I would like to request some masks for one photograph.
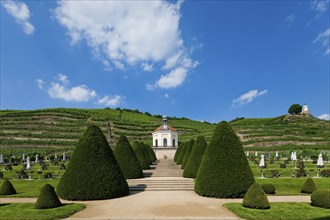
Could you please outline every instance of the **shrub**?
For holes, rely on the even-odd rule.
[[[180,144],[177,149],[174,157],[174,162],[177,162],[177,160],[181,150],[182,150],[182,144]]]
[[[243,206],[248,208],[257,209],[268,209],[270,208],[270,204],[266,195],[262,188],[261,188],[259,184],[255,183],[253,184],[252,184],[244,197],[243,202]]]
[[[0,195],[9,195],[16,194],[16,190],[15,189],[9,180],[5,180],[1,186],[0,189]]]
[[[49,184],[46,184],[41,188],[39,196],[36,202],[36,208],[39,209],[46,209],[55,208],[61,206],[62,204],[59,199],[54,189],[54,187]]]
[[[176,163],[177,165],[181,165],[184,158],[185,153],[187,149],[188,142],[184,143],[182,145],[182,150],[180,151],[178,156],[177,159]]]
[[[301,189],[301,193],[308,193],[310,194],[317,190],[316,186],[312,178],[308,178],[305,182]]]
[[[5,167],[5,170],[12,170],[13,169],[11,164],[7,164]]]
[[[311,205],[314,206],[324,208],[330,209],[330,190],[316,190],[316,191],[312,193],[311,198]]]
[[[0,179],[3,179],[4,175],[2,171],[0,171]]]
[[[127,195],[129,192],[128,184],[118,164],[106,139],[99,127],[93,125],[88,127],[78,142],[72,155],[67,168],[59,182],[57,190],[59,196],[64,199],[71,200],[94,200],[115,198]]]
[[[181,168],[182,169],[184,169],[187,162],[188,162],[192,149],[194,145],[194,140],[190,140],[187,144],[186,149],[186,151],[182,161]]]
[[[151,157],[150,157],[145,144],[142,142],[138,142],[139,145],[141,145],[141,149],[142,149],[146,159],[149,165],[153,164],[152,163],[152,161]]]
[[[247,191],[251,185],[255,182],[253,174],[249,165],[242,145],[238,137],[228,123],[224,121],[218,124],[216,128],[209,144],[205,151],[200,167],[198,171],[195,183],[195,192],[200,195],[205,196],[221,198],[233,198],[242,197]]]
[[[151,146],[147,144],[143,143],[144,144],[146,149],[147,149],[147,152],[152,162],[155,162],[157,159],[155,154]]]
[[[52,177],[52,173],[48,172],[44,174],[44,178],[47,179],[51,179]]]
[[[199,168],[205,151],[207,146],[207,143],[204,136],[199,136],[201,137],[198,137],[192,149],[191,154],[187,163],[184,169],[183,176],[189,178],[195,178],[197,174]]]
[[[61,163],[59,169],[61,170],[65,170],[66,168],[65,164],[63,163]]]
[[[271,184],[264,184],[263,183],[262,188],[266,194],[275,194],[276,192],[276,191],[275,187]]]
[[[150,163],[149,159],[151,158],[147,158],[145,154],[144,148],[139,142],[135,141],[132,146],[134,152],[138,161],[139,161],[140,165],[142,168],[143,169],[150,169]]]
[[[120,136],[120,137],[117,143],[113,152],[116,159],[126,179],[142,178],[143,174],[141,166],[129,142],[126,136]]]

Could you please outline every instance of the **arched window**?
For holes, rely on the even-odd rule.
[[[172,146],[175,147],[175,139],[173,139],[173,143]]]
[[[156,138],[155,142],[155,146],[158,147],[158,140]]]
[[[164,138],[163,141],[163,146],[166,147],[167,145],[167,138]]]

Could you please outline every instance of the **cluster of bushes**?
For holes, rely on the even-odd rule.
[[[135,141],[132,146],[133,148],[133,150],[136,156],[138,161],[143,169],[150,169],[150,165],[155,161],[156,161],[156,157],[154,152],[150,145],[148,145],[142,142],[139,142]]]

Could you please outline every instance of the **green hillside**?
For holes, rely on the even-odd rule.
[[[108,140],[110,139],[109,124],[113,134],[114,143],[120,135],[126,135],[130,141],[143,141],[151,145],[151,133],[161,125],[161,115],[152,115],[148,113],[142,113],[137,110],[105,109],[77,109],[57,108],[55,109],[27,110],[26,111],[14,110],[10,111],[6,110],[0,111],[0,145],[3,150],[9,146],[18,148],[27,147],[44,147],[58,149],[69,149],[74,147],[81,134],[89,124],[94,124],[100,126]],[[239,136],[244,146],[252,150],[263,148],[271,150],[276,149],[301,148],[330,149],[330,121],[320,120],[310,116],[282,116],[274,118],[246,119],[237,119],[232,121],[231,124],[235,131]],[[185,118],[170,118],[168,123],[178,130],[181,142],[196,138],[201,135],[205,135],[206,139],[209,140],[216,125],[205,122],[196,121]]]

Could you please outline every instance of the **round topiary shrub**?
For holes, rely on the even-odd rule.
[[[120,136],[120,137],[113,151],[115,157],[126,179],[130,179],[141,178],[143,177],[143,174],[141,166],[129,142],[126,136]]]
[[[270,208],[270,204],[266,195],[264,191],[260,186],[259,184],[255,183],[251,185],[243,199],[243,206],[248,208],[259,209],[268,209]]]
[[[192,149],[191,154],[187,163],[184,169],[183,176],[189,178],[195,178],[197,174],[199,168],[205,151],[207,146],[207,143],[204,136],[199,136],[201,137],[198,137]]]
[[[187,149],[188,142],[186,142],[182,144],[182,149],[179,153],[178,157],[177,158],[176,164],[179,165],[181,165],[185,155],[185,153]]]
[[[200,195],[204,196],[222,198],[233,198],[242,197],[248,190],[251,185],[255,182],[254,177],[245,154],[243,147],[238,137],[230,126],[228,122],[223,121],[218,124],[216,128],[209,144],[205,152],[199,169],[196,177],[195,186],[195,192]]]
[[[78,142],[70,159],[68,166],[58,184],[57,193],[61,198],[69,200],[95,200],[115,198],[127,195],[129,192],[128,184],[119,166],[107,141],[104,135],[98,126],[91,125],[87,129]]]
[[[186,164],[188,161],[195,141],[194,140],[190,140],[187,144],[187,148],[184,156],[182,161],[181,168],[182,169],[184,169]]]
[[[313,192],[311,196],[311,205],[314,206],[324,208],[330,209],[330,190],[317,190]]]
[[[306,193],[310,194],[317,190],[316,186],[312,178],[308,178],[305,182],[301,189],[301,193]]]
[[[5,180],[1,186],[0,189],[0,195],[10,195],[15,194],[17,193],[15,189],[9,180]]]
[[[134,152],[143,170],[148,169],[150,169],[150,161],[149,163],[150,158],[147,158],[145,153],[144,148],[139,142],[135,141],[132,146]]]
[[[36,202],[36,208],[39,209],[46,209],[55,208],[61,206],[62,204],[59,199],[54,189],[54,187],[49,184],[46,184],[41,188],[39,196]]]
[[[263,183],[262,188],[266,194],[275,194],[276,192],[276,191],[275,187],[271,184],[264,184]]]

